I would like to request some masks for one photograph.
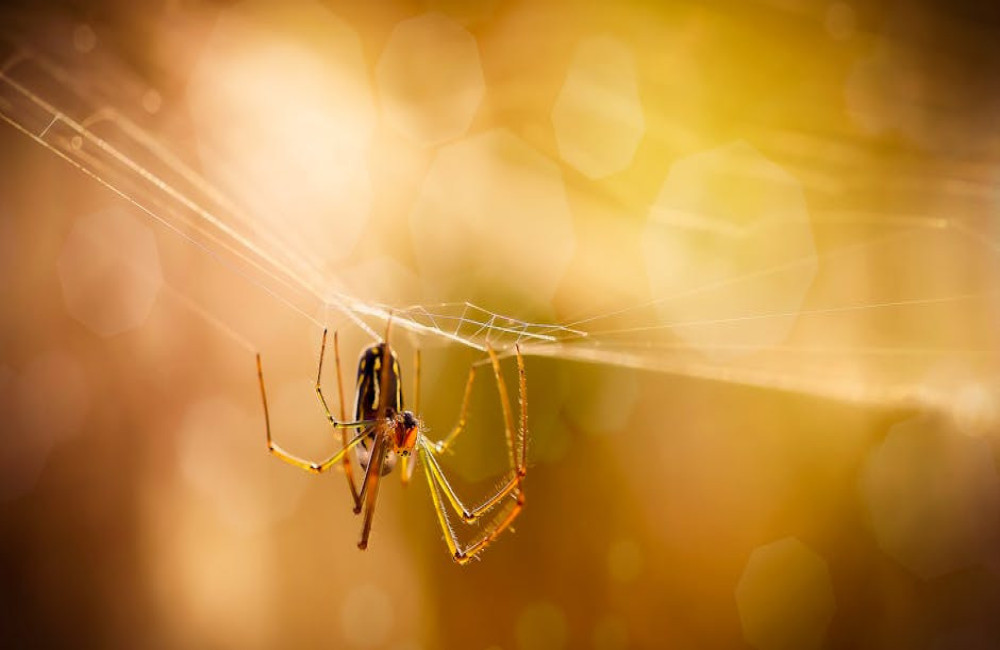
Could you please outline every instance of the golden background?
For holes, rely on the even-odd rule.
[[[771,1],[702,3],[498,2],[81,2],[8,4],[0,12],[0,412],[4,442],[0,458],[0,645],[7,647],[306,647],[415,649],[993,647],[1000,641],[1000,564],[998,210],[1000,206],[1000,12],[987,3]],[[337,449],[312,391],[322,326],[338,330],[349,410],[356,355],[386,328],[382,304],[399,310],[392,336],[411,400],[414,348],[423,356],[420,415],[435,440],[456,421],[468,367],[484,355],[466,344],[496,343],[513,393],[512,341],[520,338],[527,360],[530,447],[525,509],[509,532],[466,568],[450,561],[422,479],[403,489],[393,475],[382,488],[370,548],[357,551],[358,522],[340,476],[311,477],[267,455],[253,353],[262,353],[275,435],[284,447],[316,459]],[[479,372],[469,426],[446,465],[463,495],[484,494],[507,470],[495,381]],[[518,321],[492,320],[465,301]],[[332,362],[323,383],[337,402]]]

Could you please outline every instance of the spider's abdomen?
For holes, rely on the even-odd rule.
[[[355,421],[378,419],[379,407],[383,405],[382,400],[388,399],[381,414],[383,418],[403,411],[402,384],[398,359],[394,351],[389,350],[388,363],[388,373],[385,377],[385,395],[382,394],[384,355],[384,342],[367,348],[361,354],[358,367],[355,412]],[[367,469],[369,451],[375,435],[373,431],[357,450],[358,462],[363,469]],[[389,473],[395,463],[395,454],[390,452],[383,466],[383,474]]]
[[[384,351],[384,344],[378,344],[365,349],[359,360],[355,412],[356,421],[376,419],[382,399],[382,370]],[[388,375],[385,379],[385,388],[390,400],[385,403],[386,410],[382,412],[383,417],[404,410],[398,359],[394,351],[390,350]]]

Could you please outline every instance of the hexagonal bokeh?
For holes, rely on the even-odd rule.
[[[917,576],[928,579],[988,561],[991,550],[1000,544],[1000,482],[989,441],[985,438],[955,432],[944,417],[924,416],[909,419],[893,426],[883,442],[871,450],[860,477],[860,492],[868,511],[875,536],[881,549]]]
[[[609,37],[594,37],[579,44],[572,64],[552,111],[551,117],[561,157],[588,177],[595,179],[623,170],[630,165],[645,129],[645,124],[638,89],[638,79],[632,54],[627,46]]]
[[[641,241],[651,290],[661,322],[684,341],[716,359],[730,359],[783,341],[793,326],[804,297],[815,275],[817,263],[812,231],[802,189],[797,179],[745,142],[739,141],[676,161],[672,167],[651,210]]]
[[[528,302],[548,304],[571,259],[575,242],[570,212],[558,166],[508,131],[500,128],[441,148],[433,162],[409,218],[417,262],[428,299],[465,300],[477,286],[498,287]]]
[[[361,234],[370,210],[371,198],[368,158],[376,117],[366,62],[357,33],[323,6],[310,0],[292,3],[276,3],[254,0],[235,4],[221,11],[192,71],[186,95],[190,114],[197,130],[199,152],[206,174],[255,218],[262,236],[287,238],[299,253],[310,255],[317,266],[348,256]]]
[[[879,41],[869,56],[858,60],[854,65],[845,85],[845,100],[848,112],[854,122],[870,133],[880,133],[884,131],[897,129],[917,138],[922,137],[919,132],[926,129],[918,100],[919,84],[914,83],[917,72],[912,62],[907,60],[905,52],[891,42]]]
[[[156,241],[150,228],[122,209],[114,208],[77,218],[63,245],[57,263],[58,272],[67,309],[74,318],[99,336],[109,337],[141,326],[148,317],[163,282]]]
[[[979,84],[980,57],[975,48],[954,48],[953,40],[958,32],[941,28],[941,15],[931,5],[891,5],[881,21],[879,33],[871,34],[863,55],[855,59],[851,73],[845,78],[844,95],[847,115],[861,128],[875,134],[888,133],[895,134],[930,151],[951,156],[969,154],[983,149],[988,141],[981,135],[994,127],[998,96],[994,86]],[[942,60],[938,54],[945,49],[954,49],[954,56]]]
[[[433,145],[462,135],[468,128],[486,92],[477,45],[474,37],[459,24],[439,13],[430,13],[401,22],[395,27],[377,64],[375,77],[385,117],[390,124],[408,138],[421,145]]]
[[[751,646],[763,650],[820,648],[836,607],[830,576],[825,560],[796,538],[788,537],[756,548],[751,554],[735,590],[737,605],[745,639]]]

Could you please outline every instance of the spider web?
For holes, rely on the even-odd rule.
[[[122,93],[119,82],[95,87],[13,36],[5,35],[0,68],[0,118],[140,210],[149,217],[218,260],[230,270],[255,283],[303,317],[323,326],[314,315],[329,307],[342,313],[376,339],[388,318],[392,317],[394,326],[482,349],[488,344],[505,351],[518,343],[552,343],[568,336],[583,336],[585,332],[553,324],[532,323],[496,313],[468,302],[398,307],[365,300],[331,287],[322,269],[273,229],[262,238],[260,224],[137,123],[114,107],[116,94]],[[137,87],[139,83],[114,66],[115,79]]]
[[[100,81],[70,71],[64,62],[37,51],[19,38],[6,36],[0,51],[0,118],[169,229],[319,327],[325,325],[315,314],[334,309],[376,339],[390,317],[395,327],[483,350],[488,344],[509,355],[516,343],[524,354],[597,363],[817,395],[836,399],[883,404],[918,403],[946,409],[964,408],[955,398],[955,382],[932,380],[933,368],[955,362],[972,369],[962,380],[993,395],[997,385],[997,363],[1000,359],[996,337],[977,337],[977,345],[963,347],[958,341],[928,342],[913,340],[901,345],[865,335],[841,345],[832,345],[817,335],[807,335],[786,343],[766,345],[747,356],[740,342],[695,346],[676,335],[685,328],[747,324],[790,319],[825,321],[872,319],[928,319],[960,326],[970,304],[991,318],[999,291],[982,286],[982,277],[969,290],[953,287],[917,295],[894,295],[872,300],[844,299],[808,304],[799,309],[690,320],[664,320],[655,310],[665,303],[751,281],[817,261],[831,268],[863,249],[908,247],[915,235],[976,255],[985,253],[994,264],[1000,249],[980,221],[925,216],[818,212],[811,215],[818,230],[839,235],[863,223],[865,234],[819,251],[813,258],[789,261],[724,280],[688,287],[682,292],[640,304],[609,307],[562,324],[530,322],[465,302],[396,306],[369,301],[337,288],[318,263],[275,230],[262,237],[259,225],[235,202],[173,153],[157,137],[115,108],[118,96],[141,85],[118,65]]]

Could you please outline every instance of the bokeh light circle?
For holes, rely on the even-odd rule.
[[[368,165],[375,114],[368,69],[357,32],[316,2],[272,3],[255,0],[236,4],[222,11],[200,53],[187,88],[187,105],[197,130],[199,152],[208,175],[240,203],[254,218],[261,235],[285,239],[320,268],[349,255],[361,234],[370,210],[371,192]]]
[[[589,178],[597,179],[625,169],[630,165],[646,128],[638,88],[638,78],[633,57],[628,47],[610,36],[589,37],[578,45],[573,62],[552,111],[551,117],[561,157]]]
[[[394,29],[376,67],[375,76],[381,104],[387,121],[410,140],[422,145],[432,145],[458,137],[467,130],[485,93],[485,86],[476,42],[473,36],[460,25],[440,13],[430,13],[400,22]]]
[[[518,650],[560,650],[566,647],[569,631],[565,613],[556,604],[546,601],[539,601],[528,604],[522,611],[518,617],[515,630]]]
[[[163,281],[156,241],[150,228],[121,208],[114,208],[82,216],[76,220],[61,249],[57,264],[59,277],[67,310],[78,321],[99,336],[110,337],[140,327],[146,320],[156,300]]]
[[[968,435],[955,431],[944,417],[927,415],[913,418],[893,425],[884,441],[869,452],[859,480],[860,493],[868,512],[875,536],[882,550],[920,578],[930,579],[989,560],[993,548],[1000,543],[1000,480],[988,438]]]
[[[822,646],[826,629],[832,618],[836,605],[827,563],[822,558],[796,538],[788,537],[756,548],[751,554],[736,588],[736,599],[745,640],[758,650],[784,650],[818,648]]]
[[[801,184],[796,178],[744,141],[739,141],[675,161],[652,208],[641,240],[651,292],[661,322],[687,343],[715,359],[732,359],[781,342],[788,335],[817,270],[816,249]]]
[[[433,161],[409,218],[417,263],[428,299],[466,300],[476,287],[499,287],[530,304],[548,304],[571,259],[575,243],[570,212],[558,166],[508,131],[500,128],[442,147]]]

